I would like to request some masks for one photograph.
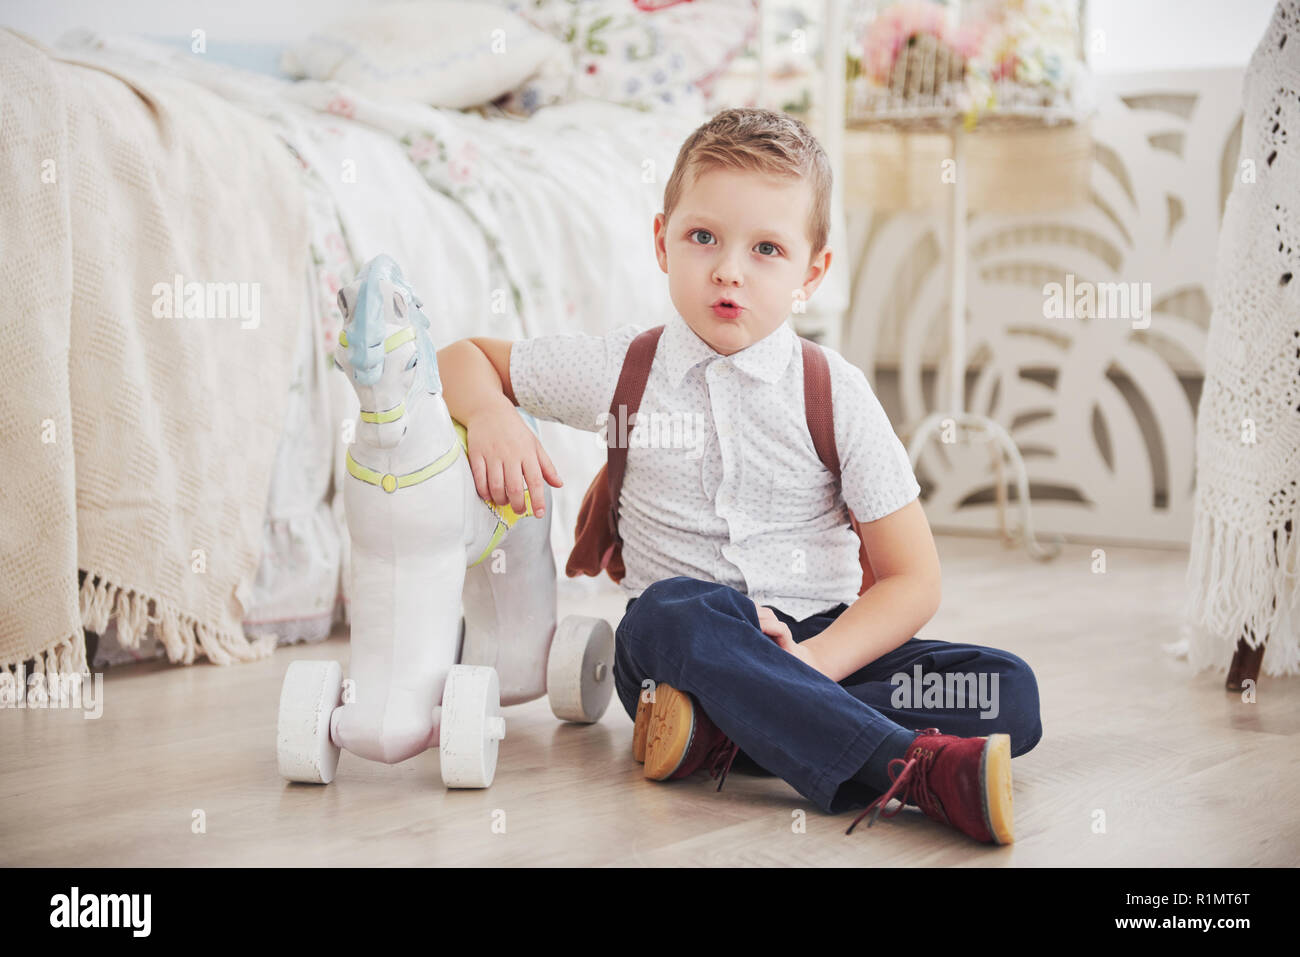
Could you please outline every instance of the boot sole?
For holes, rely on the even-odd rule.
[[[1009,844],[1014,843],[1010,741],[1008,734],[988,735],[982,755],[980,772],[986,825],[995,842],[999,844]]]
[[[656,685],[654,700],[647,723],[644,777],[655,780],[665,780],[678,770],[689,748],[694,732],[695,725],[693,704],[687,695],[664,683]]]
[[[645,763],[646,743],[653,703],[646,699],[644,690],[638,698],[638,705],[636,713],[632,745],[634,759],[641,763]]]

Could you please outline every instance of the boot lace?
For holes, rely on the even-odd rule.
[[[844,833],[850,834],[862,818],[871,813],[868,828],[881,816],[894,817],[907,804],[917,805],[930,818],[947,822],[947,816],[938,800],[932,794],[928,785],[928,773],[935,757],[935,752],[924,749],[914,751],[910,759],[896,758],[890,761],[887,769],[892,782],[891,787],[863,810]],[[891,811],[885,811],[886,804],[896,796],[901,804]],[[937,728],[917,729],[920,735],[935,735],[941,733]]]
[[[717,791],[721,790],[733,762],[740,749],[738,745],[728,738],[723,738],[706,755],[705,760],[710,763],[710,778],[719,777]]]

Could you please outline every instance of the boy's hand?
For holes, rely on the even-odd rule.
[[[779,619],[770,607],[758,605],[755,601],[755,606],[761,631],[766,635],[772,638],[779,647],[799,658],[815,670],[821,671],[810,649],[793,640],[789,627]]]
[[[500,406],[482,411],[471,420],[464,423],[467,433],[468,457],[479,496],[500,506],[508,504],[520,515],[525,514],[524,490],[526,486],[536,517],[542,517],[545,512],[545,481],[558,488],[563,484],[554,466],[539,440],[512,407]]]

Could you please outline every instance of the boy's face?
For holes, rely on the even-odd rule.
[[[800,295],[807,300],[824,277],[832,256],[828,246],[812,259],[808,229],[812,198],[811,184],[802,179],[726,169],[710,169],[688,184],[669,222],[657,213],[654,223],[655,246],[660,268],[668,274],[671,302],[690,328],[719,354],[730,355],[766,337],[787,319]],[[733,316],[713,304],[726,298],[742,308]]]

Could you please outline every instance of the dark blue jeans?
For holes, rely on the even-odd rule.
[[[689,693],[757,770],[777,775],[828,814],[865,806],[884,792],[853,778],[869,761],[901,756],[917,731],[931,727],[966,738],[1008,732],[1014,757],[1035,747],[1042,735],[1036,679],[1028,665],[1014,654],[982,646],[913,638],[837,683],[784,650],[760,630],[753,600],[729,586],[679,576],[655,582],[630,602],[616,632],[615,687],[629,717],[634,719],[643,681],[664,682]],[[827,612],[798,621],[773,607],[797,643],[821,632],[849,606],[841,604]],[[739,755],[735,767],[748,766]]]

